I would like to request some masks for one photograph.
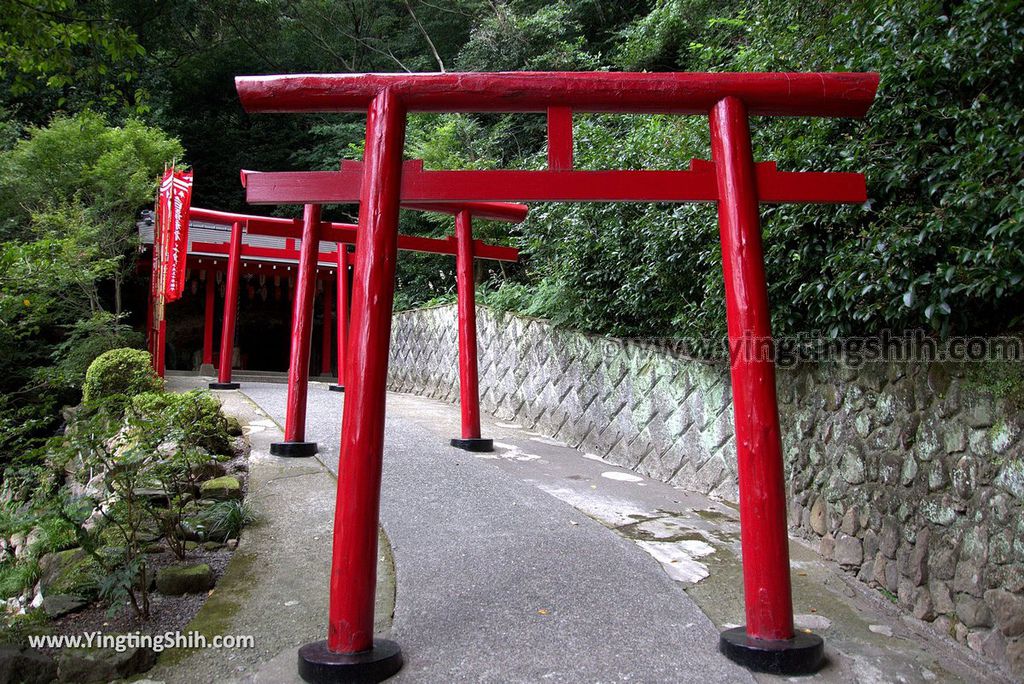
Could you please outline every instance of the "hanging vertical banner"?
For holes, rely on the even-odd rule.
[[[180,298],[184,289],[188,242],[189,216],[193,177],[191,172],[180,172],[172,170],[167,171],[161,183],[159,198],[159,215],[156,229],[160,232],[160,254],[164,275],[162,281],[165,302],[171,302]]]

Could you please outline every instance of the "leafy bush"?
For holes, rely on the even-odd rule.
[[[208,391],[193,390],[183,393],[148,392],[137,395],[131,401],[128,416],[129,423],[137,426],[134,434],[154,448],[166,440],[173,440],[186,449],[202,449],[215,454],[226,454],[230,452],[230,440],[227,420],[221,412],[219,403]]]
[[[128,348],[119,348],[102,353],[89,365],[83,385],[83,400],[87,402],[115,395],[123,395],[128,397],[143,393],[162,389],[162,380],[153,372],[149,352]]]

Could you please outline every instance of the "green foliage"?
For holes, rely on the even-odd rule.
[[[213,539],[226,539],[237,538],[244,527],[257,522],[258,516],[248,503],[236,500],[218,502],[204,509],[198,519],[206,538]]]
[[[34,558],[30,558],[24,561],[0,564],[0,598],[8,598],[20,595],[25,589],[33,586],[39,578],[40,572],[38,561]]]
[[[201,449],[213,454],[229,454],[231,449],[227,420],[221,412],[219,402],[207,391],[195,390],[183,393],[151,392],[140,394],[133,399],[129,412],[129,423],[137,427],[138,436],[146,444],[154,447],[167,440],[172,440],[178,443],[183,450]]]
[[[129,348],[112,349],[99,355],[88,367],[83,384],[83,400],[89,402],[115,395],[132,396],[161,389],[162,381],[154,372],[151,366],[151,359],[148,352]]]
[[[119,89],[130,83],[137,74],[130,66],[132,58],[144,53],[134,32],[111,18],[109,12],[114,3],[104,2],[81,2],[77,0],[45,0],[41,2],[24,2],[9,0],[0,6],[0,76],[9,82],[12,94],[25,94],[42,85],[59,92],[89,89],[94,91],[95,96],[114,103],[122,98]]]

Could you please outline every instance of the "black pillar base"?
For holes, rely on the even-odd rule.
[[[302,679],[312,684],[369,683],[381,682],[397,673],[403,667],[403,660],[400,648],[394,641],[382,639],[374,639],[372,649],[354,654],[342,654],[329,651],[325,641],[312,642],[301,647],[298,652],[298,672]]]
[[[770,673],[780,675],[796,675],[811,674],[818,671],[825,664],[823,642],[821,637],[808,632],[797,631],[792,639],[784,640],[764,640],[747,637],[745,626],[724,631],[720,636],[719,651],[732,661],[753,671]]]
[[[450,442],[451,446],[471,452],[494,452],[493,439],[477,438],[453,438]]]
[[[240,384],[236,382],[229,382],[225,383],[215,382],[210,382],[209,385],[209,389],[216,390],[229,390],[238,389],[240,386]]]
[[[344,385],[337,384],[333,384],[327,388],[331,391],[344,393],[345,389]]]
[[[286,457],[306,457],[315,455],[318,451],[318,447],[316,442],[283,442],[271,443],[270,448],[271,455]]]

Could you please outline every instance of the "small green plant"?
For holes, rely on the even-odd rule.
[[[40,569],[37,559],[32,557],[19,561],[6,563],[0,566],[0,597],[7,598],[19,596],[26,588],[33,586],[40,576]]]
[[[83,384],[83,401],[90,402],[106,397],[121,395],[129,397],[146,392],[152,392],[162,389],[162,381],[151,369],[151,358],[148,352],[129,348],[111,349],[99,355],[88,367]]]
[[[223,501],[215,504],[204,510],[200,517],[207,536],[213,539],[224,539],[237,538],[244,527],[257,521],[258,517],[249,504],[239,501]]]

